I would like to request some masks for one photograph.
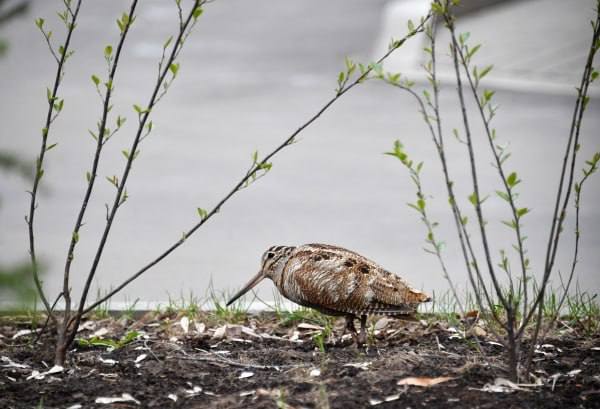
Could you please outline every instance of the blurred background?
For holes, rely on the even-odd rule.
[[[344,56],[365,63],[378,59],[392,39],[404,36],[407,20],[427,13],[428,1],[342,0],[269,1],[218,0],[209,4],[181,54],[179,77],[152,114],[154,131],[143,143],[128,184],[129,199],[117,215],[90,297],[119,283],[162,252],[198,221],[197,207],[211,209],[250,167],[252,152],[267,153],[315,113],[335,92],[337,73],[344,68]],[[233,292],[258,271],[261,254],[270,246],[320,242],[343,246],[367,256],[425,291],[443,294],[448,288],[435,258],[423,251],[425,231],[416,213],[405,205],[416,197],[410,177],[398,160],[384,155],[399,138],[415,161],[424,161],[424,185],[432,218],[440,223],[437,236],[445,241],[444,254],[453,280],[465,289],[466,274],[451,218],[436,152],[412,97],[373,81],[353,89],[302,134],[298,142],[275,157],[271,173],[240,193],[178,250],[115,297],[111,305],[115,309],[139,299],[138,309],[191,295],[204,298],[211,282],[216,291]],[[500,140],[512,153],[506,169],[520,174],[519,205],[533,210],[524,220],[533,275],[540,275],[551,219],[551,213],[578,83],[587,52],[595,1],[528,0],[506,1],[464,0],[457,29],[470,32],[470,44],[483,43],[474,63],[495,67],[482,86],[496,90],[495,101],[500,107],[494,122]],[[129,6],[124,1],[84,1],[60,95],[65,98],[65,108],[54,124],[48,140],[59,145],[47,154],[36,219],[37,250],[45,268],[44,285],[52,299],[58,294],[70,235],[82,200],[95,143],[86,130],[94,129],[102,111],[90,75],[106,76],[103,48],[118,39],[117,17]],[[56,42],[64,39],[64,28],[56,15],[62,1],[0,1],[3,15],[22,5],[13,18],[2,18],[0,28],[3,53],[0,59],[0,152],[20,166],[0,169],[0,265],[18,267],[28,260],[25,215],[28,209],[31,184],[21,164],[34,164],[47,108],[46,87],[51,85],[57,68],[33,19],[44,16]],[[154,81],[163,42],[177,30],[177,11],[172,1],[146,0],[141,3],[117,73],[112,123],[117,113],[129,119],[120,132],[106,145],[97,183],[81,234],[72,270],[73,288],[79,294],[104,226],[104,203],[113,201],[114,189],[103,177],[121,174],[125,161],[120,151],[130,147],[136,122],[132,104],[146,105]],[[464,146],[451,137],[452,128],[461,128],[447,50],[449,37],[441,26],[436,36],[439,41],[442,113],[450,156],[449,164],[463,207],[471,213],[468,163]],[[577,279],[582,289],[595,293],[600,286],[600,183],[594,177],[585,188],[582,206],[582,239]],[[493,193],[499,186],[481,129],[472,113],[483,189],[490,197],[483,206],[497,256],[502,248],[512,255],[513,235],[500,221],[509,217],[508,208]],[[416,80],[419,91],[424,85],[422,71],[424,38],[418,37],[401,49],[385,65],[386,71],[401,71]],[[598,87],[595,83],[583,126],[581,160],[600,150]],[[567,223],[555,271],[567,274],[572,256],[573,223]],[[262,299],[273,299],[273,285],[266,281],[257,288]]]

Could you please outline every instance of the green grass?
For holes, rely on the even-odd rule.
[[[219,292],[215,291],[211,281],[209,284],[208,293],[208,299],[213,308],[214,309],[208,313],[219,323],[225,323],[238,324],[246,321],[248,317],[248,310],[251,304],[246,295],[242,296],[231,305],[227,307],[227,303],[231,296],[233,295],[225,291]]]

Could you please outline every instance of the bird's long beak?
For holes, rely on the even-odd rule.
[[[261,270],[257,275],[250,280],[246,285],[227,302],[227,306],[231,305],[234,302],[248,291],[258,284],[263,278],[264,280],[265,276]]]

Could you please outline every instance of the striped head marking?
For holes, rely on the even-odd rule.
[[[231,304],[236,300],[255,286],[265,278],[269,278],[275,281],[281,274],[286,263],[289,259],[295,247],[291,246],[273,246],[264,253],[261,260],[261,269],[241,290],[228,301],[227,305]]]
[[[272,246],[263,255],[261,261],[261,272],[264,276],[275,280],[276,277],[280,275],[291,254],[295,247],[289,246]]]

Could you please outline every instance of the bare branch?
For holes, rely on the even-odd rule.
[[[47,151],[47,143],[55,107],[54,103],[57,98],[58,91],[62,76],[64,65],[69,55],[69,50],[72,34],[76,26],[76,22],[80,8],[82,0],[78,0],[69,25],[68,24],[67,34],[57,68],[53,87],[48,98],[48,109],[45,126],[42,130],[42,142],[39,154],[36,160],[35,172],[28,217],[27,218],[29,241],[29,250],[32,267],[33,278],[38,292],[46,310],[53,322],[57,323],[57,320],[48,301],[43,289],[42,283],[39,277],[38,264],[35,249],[35,244],[34,225],[37,195],[39,184],[44,172],[43,165],[44,158]]]

